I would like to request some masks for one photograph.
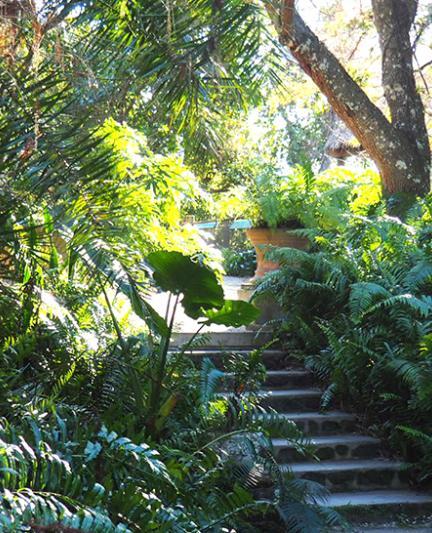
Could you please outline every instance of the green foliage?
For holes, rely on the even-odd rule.
[[[166,380],[169,375],[168,366],[168,356],[175,317],[180,302],[186,313],[194,319],[201,318],[198,333],[205,325],[214,324],[237,327],[251,323],[257,318],[259,311],[251,304],[247,302],[224,300],[223,289],[214,272],[206,266],[189,257],[173,251],[169,252],[160,251],[149,254],[146,260],[152,269],[153,279],[161,289],[169,291],[170,295],[167,305],[165,322],[159,315],[155,321],[155,312],[152,310],[152,324],[162,323],[163,327],[158,331],[160,340],[154,351],[151,363],[148,367],[148,376],[151,382],[148,398],[143,397],[141,387],[140,405],[137,406],[149,432],[155,438],[159,437],[164,427],[166,419],[177,404],[179,392],[175,390],[166,395]],[[117,332],[122,351],[128,352],[128,348],[117,325]],[[193,341],[194,337],[179,353],[177,357],[181,360],[185,351]],[[140,390],[138,375],[134,382]],[[176,298],[171,309],[171,296]]]
[[[220,218],[249,218],[254,227],[276,227],[321,229],[325,231],[332,231],[341,229],[345,223],[345,217],[347,206],[355,213],[365,215],[372,211],[380,202],[379,183],[377,175],[371,171],[358,174],[343,169],[334,169],[315,176],[310,163],[295,167],[289,175],[285,176],[278,174],[273,167],[263,166],[255,177],[255,181],[251,186],[234,188],[228,195],[222,196],[218,204]]]
[[[430,198],[417,205],[405,223],[394,217],[380,216],[374,218],[348,214],[346,226],[337,234],[320,233],[315,236],[314,249],[311,253],[286,248],[273,252],[273,256],[281,262],[281,269],[265,278],[256,293],[270,291],[279,301],[287,314],[281,328],[288,334],[288,340],[307,354],[307,363],[328,386],[323,398],[323,405],[327,406],[335,397],[343,400],[365,415],[365,424],[375,427],[383,436],[388,437],[394,448],[415,464],[420,478],[426,480],[432,477],[429,461],[421,459],[428,455],[432,398],[431,319],[432,315],[431,252],[428,241],[423,238],[430,225]]]
[[[102,80],[100,89],[105,87],[120,90],[122,77],[127,77],[130,81],[125,90],[136,97],[129,115],[136,116],[136,107],[148,117],[148,123],[155,120],[164,128],[184,133],[186,149],[196,152],[199,148],[217,157],[223,139],[218,127],[222,110],[231,113],[233,109],[243,109],[249,101],[259,101],[263,85],[280,83],[279,74],[282,70],[282,49],[270,33],[260,6],[236,0],[225,2],[222,8],[210,0],[173,0],[168,6],[162,1],[119,2],[111,0],[102,4],[84,2],[79,16],[75,21],[75,26],[82,31],[91,31],[91,39],[86,39],[83,53]],[[107,51],[113,48],[116,52],[115,62]],[[272,59],[262,68],[267,56]],[[108,83],[103,81],[108,71]]]
[[[248,492],[237,486],[225,494],[217,489],[217,482],[227,471],[228,465],[217,465],[221,458],[213,451],[196,454],[164,449],[165,458],[144,443],[138,445],[103,426],[98,432],[91,426],[83,427],[78,418],[45,413],[39,422],[29,417],[28,425],[6,426],[0,446],[2,453],[2,467],[6,474],[2,477],[3,509],[1,517],[3,531],[19,531],[28,525],[39,526],[55,524],[77,528],[84,532],[103,531],[113,532],[144,531],[194,531],[210,529],[214,523],[227,523],[241,512],[259,508]],[[217,503],[217,507],[204,513],[199,510],[203,505],[208,506],[210,501]],[[18,430],[22,434],[16,439],[15,435]],[[181,456],[181,463],[173,464]],[[193,490],[200,485],[200,491]]]
[[[229,248],[222,249],[223,261],[223,266],[225,271],[228,276],[245,277],[250,277],[254,274],[256,267],[256,258],[255,251],[251,249],[247,250],[233,250]]]
[[[264,83],[278,84],[283,57],[265,22],[261,8],[253,3],[231,0],[220,10],[214,2],[147,2],[50,2],[21,8],[10,33],[12,44],[0,49],[0,248],[0,395],[1,529],[6,532],[71,528],[87,532],[252,530],[251,516],[275,508],[289,528],[303,530],[336,520],[317,505],[326,494],[319,486],[298,481],[280,471],[271,452],[270,434],[275,431],[306,452],[307,444],[294,424],[262,408],[255,393],[264,372],[257,352],[245,361],[229,361],[235,387],[233,395],[222,397],[215,391],[223,376],[209,366],[197,371],[185,353],[197,340],[172,353],[170,346],[176,308],[180,305],[204,324],[245,325],[255,318],[258,311],[250,304],[225,300],[218,276],[208,267],[210,254],[193,228],[182,220],[184,214],[201,200],[201,191],[179,154],[202,148],[219,157],[220,110],[243,110],[248,100],[259,102]],[[153,282],[172,292],[165,319],[147,301]],[[262,478],[256,472],[268,475],[274,492],[262,500],[254,493]],[[162,131],[161,140],[147,139],[142,131]],[[230,449],[244,451],[239,459]],[[263,60],[271,53],[272,65]]]
[[[213,310],[209,310],[205,313],[206,319],[204,323],[209,325],[212,324],[222,325],[234,327],[239,327],[251,324],[257,319],[260,313],[257,308],[247,302],[239,300],[225,300],[224,305],[219,309],[215,311]]]
[[[178,252],[169,252],[161,251],[159,252],[154,252],[147,257],[147,262],[153,270],[153,277],[156,283],[162,290],[170,292],[177,295],[182,294],[183,298],[181,303],[184,308],[186,313],[193,318],[198,318],[203,309],[221,308],[224,302],[223,289],[218,280],[215,273],[209,269],[188,257]]]
[[[168,354],[172,321],[168,323],[148,305],[145,296],[150,285],[143,259],[149,252],[162,247],[196,251],[200,242],[181,228],[179,207],[190,191],[181,164],[149,152],[141,135],[112,121],[87,120],[93,112],[88,100],[80,101],[62,70],[49,62],[27,67],[27,55],[12,64],[1,58],[0,147],[1,208],[0,361],[0,415],[4,417],[0,431],[2,531],[15,531],[52,525],[89,531],[202,531],[234,526],[249,514],[274,504],[271,499],[259,503],[235,476],[232,466],[208,441],[208,424],[199,400],[199,374],[183,354]],[[202,320],[239,324],[254,319],[253,305],[226,302],[215,273],[187,258],[182,271],[183,282],[191,272],[202,280],[193,287],[170,283],[169,289],[190,299]],[[128,316],[140,317],[139,334],[132,336],[119,317],[123,297],[130,301]],[[190,432],[200,426],[200,440],[193,446],[186,438],[168,446],[179,425]],[[211,440],[223,438],[223,424],[214,426]],[[212,317],[199,314],[201,307],[212,308]],[[179,282],[179,268],[169,272]]]
[[[253,389],[265,375],[258,351],[240,362],[232,358],[227,367],[237,384],[235,400],[221,399],[215,391],[222,378],[231,384],[231,378],[205,363],[200,373],[181,349],[169,354],[170,319],[167,336],[153,339],[144,334],[135,337],[125,336],[117,329],[118,337],[93,354],[76,352],[76,345],[67,342],[68,336],[77,334],[72,323],[65,328],[54,322],[39,351],[43,330],[26,332],[22,338],[5,339],[0,368],[2,383],[1,411],[7,416],[0,431],[0,454],[4,473],[0,487],[4,510],[1,518],[3,531],[18,531],[27,526],[68,526],[85,531],[209,531],[224,527],[252,526],[249,517],[274,509],[287,521],[297,520],[300,527],[307,527],[308,521],[327,523],[320,507],[305,502],[308,497],[322,498],[325,494],[320,487],[306,487],[281,473],[272,457],[269,437],[274,430],[305,450],[301,434],[295,425],[274,413],[263,410],[244,388]],[[225,323],[245,323],[255,317],[251,304],[228,301],[208,319]],[[261,482],[260,470],[268,471],[276,492],[264,499],[254,498],[254,490]],[[171,279],[169,284],[174,293],[187,289],[179,275],[177,287]],[[303,509],[303,518],[291,516],[297,509]],[[208,268],[201,265],[202,275],[207,274]],[[159,396],[154,394],[156,384],[159,388]]]

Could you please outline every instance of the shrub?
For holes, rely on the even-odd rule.
[[[242,250],[232,250],[228,248],[222,250],[223,260],[223,265],[226,275],[231,276],[246,277],[253,276],[256,268],[256,255],[254,249]]]

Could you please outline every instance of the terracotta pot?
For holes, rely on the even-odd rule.
[[[257,258],[257,267],[253,279],[261,278],[265,274],[279,268],[279,263],[265,259],[265,255],[270,247],[287,247],[296,248],[302,250],[307,250],[310,244],[307,238],[301,237],[295,234],[292,230],[288,230],[281,228],[274,229],[262,228],[252,228],[245,231],[248,237],[255,249]]]

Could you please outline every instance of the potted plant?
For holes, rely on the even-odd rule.
[[[261,278],[264,274],[277,268],[279,264],[266,258],[266,254],[271,247],[289,247],[301,249],[308,249],[310,242],[303,236],[299,235],[298,230],[313,225],[314,217],[314,212],[311,187],[313,179],[313,175],[309,168],[299,167],[289,176],[281,176],[275,173],[273,169],[268,168],[258,175],[250,187],[238,188],[232,191],[229,200],[225,197],[222,211],[231,211],[230,215],[239,218],[248,218],[250,227],[245,232],[255,249],[257,258],[257,267],[253,279]]]
[[[257,257],[257,267],[255,272],[254,279],[260,278],[265,274],[279,267],[278,263],[267,259],[266,255],[271,247],[288,247],[306,250],[309,246],[308,239],[300,235],[297,230],[305,228],[312,217],[312,214],[308,200],[309,190],[304,184],[303,173],[298,169],[293,176],[279,176],[272,173],[264,174],[257,179],[255,187],[249,190],[248,195],[250,203],[250,218],[252,227],[245,232],[255,249]]]
[[[316,176],[309,165],[295,167],[289,175],[279,175],[270,167],[261,167],[259,172],[250,185],[233,189],[216,203],[220,218],[231,219],[248,218],[247,234],[256,251],[257,257],[257,267],[254,279],[260,278],[266,273],[277,268],[279,264],[266,259],[266,252],[272,247],[288,247],[306,250],[311,245],[300,229],[312,229],[328,232],[336,232],[344,225],[347,211],[352,210],[359,214],[368,214],[370,206],[379,203],[379,193],[378,176],[374,171],[366,170],[359,174],[342,168],[330,169]]]

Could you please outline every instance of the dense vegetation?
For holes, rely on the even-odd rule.
[[[413,473],[420,481],[432,481],[430,421],[432,401],[431,375],[432,369],[431,339],[432,311],[431,198],[417,202],[404,221],[385,214],[385,206],[379,202],[360,208],[354,196],[344,222],[337,232],[329,232],[319,227],[311,231],[301,230],[311,239],[312,247],[310,253],[292,249],[274,250],[273,255],[282,263],[282,269],[266,277],[257,292],[270,292],[280,303],[286,315],[280,326],[286,335],[289,346],[299,349],[305,354],[306,362],[318,375],[327,387],[322,398],[323,408],[336,400],[363,414],[365,427],[389,441],[393,449],[413,464]]]
[[[240,326],[256,319],[256,310],[247,303],[225,301],[219,279],[207,265],[212,262],[195,230],[181,223],[181,205],[194,201],[195,181],[175,156],[153,154],[141,133],[108,119],[97,127],[85,120],[93,106],[77,101],[74,88],[47,62],[27,72],[24,62],[4,69],[1,76],[1,163],[2,196],[1,229],[2,247],[0,396],[2,477],[1,482],[1,531],[61,530],[67,526],[76,531],[213,531],[225,527],[249,527],[247,518],[274,510],[294,529],[336,518],[310,502],[326,496],[319,487],[282,476],[271,456],[268,434],[275,429],[301,447],[303,438],[294,425],[260,409],[253,398],[236,393],[233,402],[215,396],[221,374],[206,363],[199,371],[181,351],[169,354],[173,320],[180,296],[186,314],[210,323]],[[158,315],[146,300],[151,284],[174,295],[166,319]],[[231,360],[231,371],[238,369],[256,386],[262,373],[258,353],[248,361]],[[252,493],[260,467],[267,471],[276,488],[265,498],[256,499]],[[241,461],[223,447],[234,438],[249,451]],[[253,440],[247,436],[252,430],[260,436]]]
[[[194,227],[183,222],[185,214],[199,206],[201,190],[193,174],[185,167],[175,144],[162,146],[157,154],[154,134],[144,135],[139,113],[132,112],[134,87],[127,88],[132,104],[129,115],[135,129],[120,120],[125,102],[118,94],[122,84],[110,86],[107,81],[114,67],[117,77],[124,64],[106,57],[106,50],[85,39],[89,26],[86,12],[66,35],[51,31],[50,5],[39,16],[19,13],[19,33],[6,17],[6,51],[2,49],[0,77],[1,280],[0,291],[0,381],[1,531],[17,531],[219,531],[225,528],[253,529],[253,522],[272,513],[294,530],[336,520],[335,515],[318,507],[326,493],[319,486],[282,475],[271,455],[270,431],[292,440],[299,449],[306,449],[301,434],[292,423],[260,408],[255,398],[240,391],[256,388],[264,376],[259,351],[245,361],[228,354],[228,367],[238,378],[231,384],[234,398],[222,400],[216,393],[224,376],[207,362],[198,370],[180,348],[170,353],[174,315],[180,301],[185,313],[208,324],[244,325],[256,319],[256,309],[248,303],[225,301],[219,275],[212,271],[213,257]],[[149,290],[156,288],[171,293],[165,319],[149,305]],[[258,497],[253,490],[263,481],[260,472],[266,472],[267,497]],[[110,35],[114,47],[119,35]],[[37,31],[37,21],[47,23]]]
[[[254,224],[272,226],[293,224],[314,243],[310,253],[278,251],[283,266],[258,289],[275,291],[288,316],[282,327],[329,387],[323,399],[325,405],[334,394],[366,414],[368,424],[379,423],[394,446],[409,459],[426,458],[415,466],[421,480],[432,477],[430,428],[432,359],[430,230],[432,211],[429,197],[417,203],[404,221],[388,216],[380,198],[380,177],[361,160],[362,170],[324,169],[329,109],[319,92],[286,65],[291,59],[261,2],[206,0],[110,0],[102,2],[56,0],[0,3],[0,529],[5,532],[254,531],[276,519],[287,531],[314,531],[339,521],[335,513],[320,507],[327,494],[319,485],[282,475],[272,455],[270,435],[284,437],[305,454],[312,451],[292,422],[260,407],[255,393],[265,377],[259,350],[246,358],[227,353],[226,364],[231,380],[207,361],[197,369],[184,352],[206,340],[198,335],[187,346],[172,348],[173,323],[177,308],[202,324],[240,326],[254,321],[258,313],[252,305],[223,298],[220,256],[187,219],[250,219]],[[223,252],[227,273],[245,275],[254,271],[254,254],[239,235],[237,245]],[[148,302],[155,291],[169,293],[166,315],[161,317]],[[350,33],[370,33],[370,24],[350,24]],[[430,13],[425,13],[418,43],[428,25]],[[228,398],[218,395],[222,385],[232,393]]]

